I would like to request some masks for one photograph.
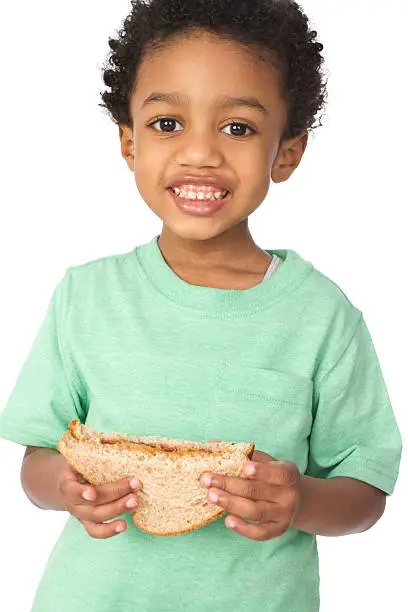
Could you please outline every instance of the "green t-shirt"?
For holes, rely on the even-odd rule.
[[[366,482],[391,495],[397,478],[401,451],[401,440],[373,344],[361,312],[353,306],[338,286],[292,250],[268,250],[284,259],[278,270],[262,283],[247,290],[228,290],[190,285],[175,274],[163,258],[156,237],[128,253],[107,257],[70,268],[55,290],[46,315],[0,420],[0,436],[24,445],[55,447],[71,419],[77,418],[101,431],[120,431],[142,436],[161,436],[206,442],[212,439],[255,442],[257,449],[296,463],[301,473],[320,478],[347,476]],[[70,516],[49,560],[35,598],[33,612],[130,612],[220,611],[231,612],[316,612],[319,608],[319,570],[315,536],[290,528],[283,536],[264,542],[249,540],[225,527],[224,517],[190,533],[169,537],[153,536],[138,529],[127,513],[128,531],[108,540],[93,540],[78,521]]]

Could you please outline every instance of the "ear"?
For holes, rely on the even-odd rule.
[[[292,174],[299,164],[306,148],[308,140],[308,133],[306,132],[294,138],[283,140],[271,171],[271,177],[274,183],[278,183],[286,181]]]
[[[119,126],[119,134],[121,145],[121,153],[127,164],[129,168],[133,173],[134,169],[134,150],[133,133],[132,128],[133,127],[121,124]]]

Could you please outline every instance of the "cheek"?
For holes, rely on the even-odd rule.
[[[271,166],[269,158],[270,156],[263,146],[257,146],[245,151],[243,155],[236,156],[231,160],[239,177],[239,181],[242,188],[254,195],[257,193],[265,193],[267,191],[271,177]]]
[[[161,165],[160,164],[160,160],[157,154],[153,154],[151,148],[142,145],[144,143],[140,143],[135,147],[134,170],[134,175],[137,187],[142,192],[148,192],[153,190],[158,183]]]
[[[246,167],[244,172],[240,174],[240,190],[241,194],[248,202],[252,202],[257,207],[264,200],[268,193],[271,181],[270,171],[269,167],[265,166],[265,160],[263,159],[258,165],[252,164]]]

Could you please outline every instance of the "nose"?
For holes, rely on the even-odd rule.
[[[223,160],[223,154],[221,150],[220,135],[208,128],[190,129],[183,134],[182,138],[180,138],[178,150],[176,156],[176,161],[181,165],[185,165],[199,167],[216,167],[222,164]]]

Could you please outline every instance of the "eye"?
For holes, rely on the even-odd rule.
[[[172,129],[173,125],[178,123],[176,120],[170,117],[160,117],[162,118],[158,118],[148,125],[157,131],[161,131],[163,133],[171,133],[175,130]],[[162,128],[164,129],[157,130],[153,127],[155,124],[159,124],[161,129]]]
[[[175,119],[171,117],[158,117],[152,122],[147,125],[150,127],[161,133],[172,133],[179,130],[174,130],[175,125],[180,123]],[[240,137],[246,137],[252,133],[256,133],[256,131],[246,123],[238,122],[234,121],[227,125],[223,130],[229,127],[233,130],[229,135]],[[159,129],[156,129],[155,124],[159,124]],[[249,129],[249,134],[245,132]]]
[[[232,122],[226,126],[222,129],[225,129],[229,127],[234,128],[233,132],[229,135],[241,137],[242,136],[247,136],[250,134],[246,134],[245,131],[247,128],[250,132],[251,133],[255,133],[255,130],[248,125],[248,124],[237,122]]]

